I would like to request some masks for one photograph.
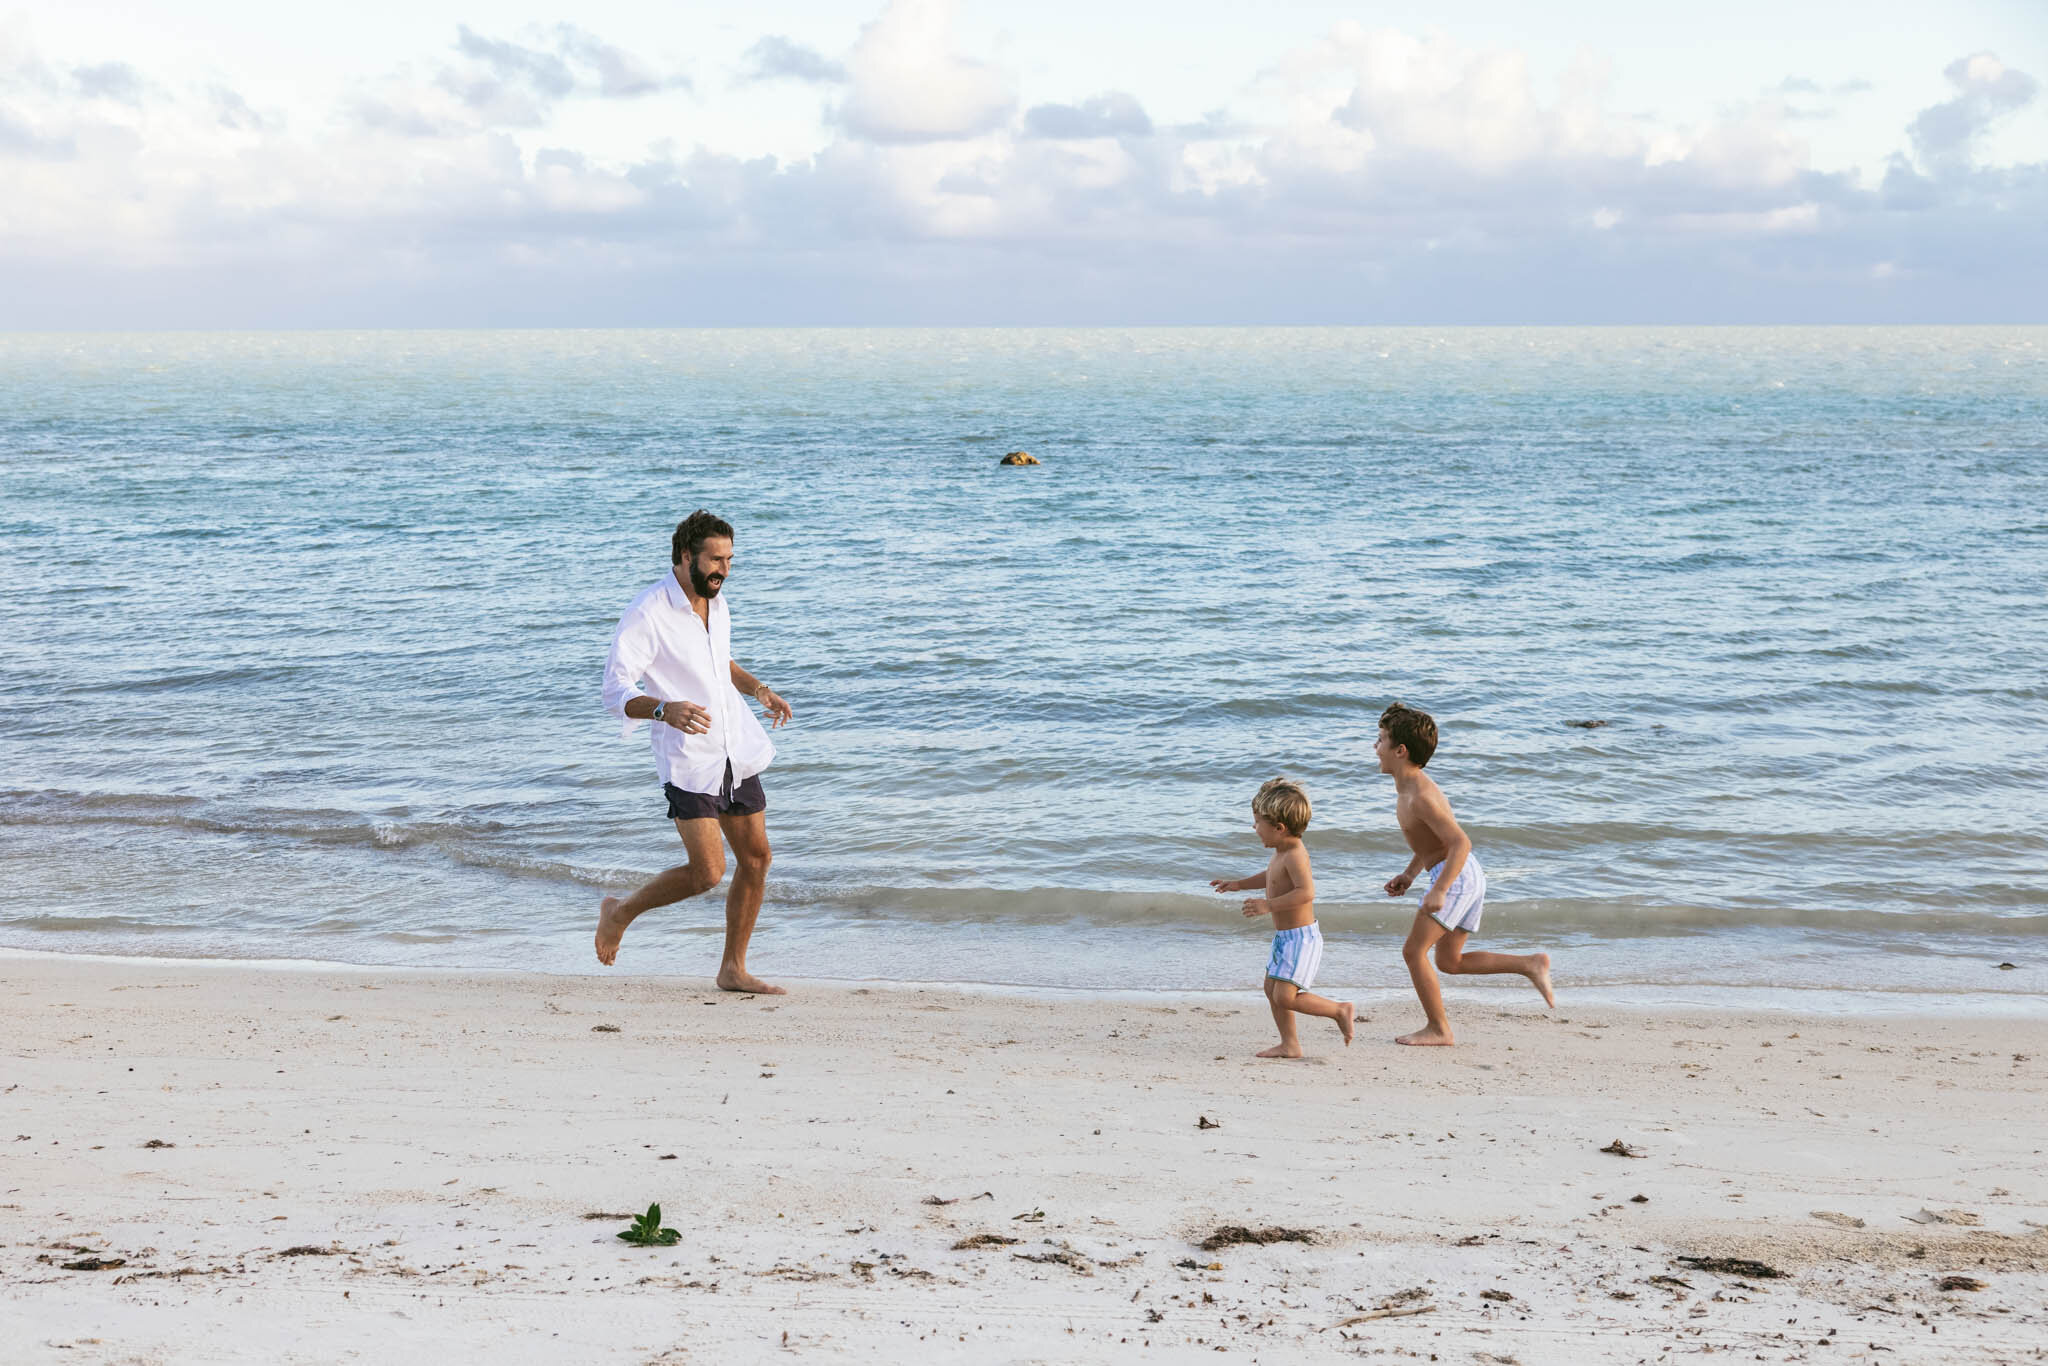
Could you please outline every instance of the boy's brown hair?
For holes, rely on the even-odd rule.
[[[1295,837],[1301,836],[1308,826],[1312,817],[1312,806],[1306,793],[1298,783],[1285,777],[1276,777],[1264,783],[1253,800],[1252,807],[1254,814],[1284,828]]]
[[[1419,767],[1425,767],[1437,748],[1438,732],[1436,723],[1429,714],[1397,702],[1388,706],[1381,715],[1379,725],[1387,731],[1390,741],[1405,748],[1410,761]]]

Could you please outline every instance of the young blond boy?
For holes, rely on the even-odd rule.
[[[1271,915],[1275,931],[1263,986],[1281,1039],[1277,1046],[1258,1052],[1257,1057],[1298,1059],[1304,1056],[1293,1017],[1298,1013],[1335,1020],[1347,1046],[1353,1040],[1355,1011],[1353,1004],[1336,1002],[1308,992],[1322,957],[1322,937],[1313,912],[1314,886],[1307,852],[1301,838],[1313,814],[1309,799],[1300,786],[1285,778],[1273,778],[1262,785],[1252,803],[1255,833],[1272,854],[1266,871],[1247,878],[1210,880],[1219,894],[1260,889],[1266,894],[1243,902],[1244,917]]]
[[[1397,1038],[1396,1043],[1414,1046],[1451,1046],[1455,1042],[1446,1014],[1436,970],[1452,974],[1518,974],[1526,977],[1553,1007],[1548,954],[1519,955],[1462,952],[1468,935],[1479,927],[1486,887],[1485,875],[1439,786],[1422,770],[1437,747],[1437,725],[1427,713],[1396,703],[1384,709],[1375,746],[1380,771],[1394,778],[1397,793],[1396,818],[1413,855],[1407,867],[1384,885],[1388,896],[1402,896],[1425,869],[1431,880],[1402,952],[1427,1021],[1423,1029]],[[1434,948],[1435,970],[1429,961]]]

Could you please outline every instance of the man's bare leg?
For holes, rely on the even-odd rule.
[[[1556,1005],[1549,974],[1550,959],[1548,954],[1514,955],[1489,952],[1463,953],[1464,932],[1456,932],[1445,936],[1436,946],[1436,965],[1443,973],[1464,975],[1483,974],[1515,974],[1524,976],[1535,986],[1550,1008]]]
[[[599,922],[595,934],[595,951],[601,964],[613,965],[625,930],[643,912],[683,900],[714,887],[725,875],[724,853],[716,822],[706,819],[674,821],[688,855],[688,864],[664,870],[627,897],[605,896],[601,901]]]
[[[727,895],[727,929],[723,956],[716,985],[727,991],[775,995],[786,994],[785,989],[765,982],[751,975],[746,968],[746,953],[764,897],[765,879],[773,857],[765,827],[765,812],[719,817],[719,823],[733,851],[736,867]]]
[[[1274,1020],[1281,1039],[1280,1044],[1255,1054],[1261,1058],[1299,1059],[1305,1055],[1298,1038],[1294,1017],[1294,1005],[1297,989],[1292,983],[1269,977],[1265,985]]]
[[[1445,934],[1443,927],[1426,913],[1418,911],[1402,953],[1428,1022],[1423,1029],[1396,1038],[1395,1043],[1412,1046],[1452,1046],[1455,1042],[1444,1008],[1439,981],[1430,960],[1430,950]]]

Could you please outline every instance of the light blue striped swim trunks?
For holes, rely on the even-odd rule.
[[[1323,941],[1318,924],[1312,922],[1307,926],[1276,932],[1273,938],[1271,954],[1266,970],[1266,977],[1287,981],[1301,990],[1309,990],[1319,969],[1323,951]]]
[[[1432,917],[1447,931],[1476,932],[1479,927],[1487,885],[1484,872],[1476,856],[1469,854],[1457,878],[1448,888],[1443,909]],[[1423,888],[1424,896],[1432,889],[1443,866],[1440,862],[1428,870],[1429,886]]]

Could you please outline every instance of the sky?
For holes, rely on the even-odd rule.
[[[642,0],[358,0],[346,8],[234,0],[0,0],[0,329],[931,324],[2048,323],[2048,0],[1727,0],[1711,9],[1605,1],[1111,0],[759,0],[743,8]]]

